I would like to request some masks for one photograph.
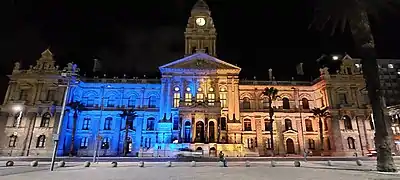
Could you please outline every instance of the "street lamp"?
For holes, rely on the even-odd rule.
[[[61,74],[62,77],[67,79],[67,83],[64,95],[63,100],[59,122],[56,134],[53,134],[54,145],[51,163],[50,170],[51,171],[55,170],[54,169],[54,165],[57,152],[60,135],[61,128],[63,123],[65,109],[66,107],[66,102],[68,97],[68,93],[70,88],[70,84],[71,80],[75,80],[72,82],[76,83],[75,78],[78,74],[77,73],[79,72],[79,68],[77,68],[77,65],[72,63],[68,63],[67,67],[64,68],[62,73]]]
[[[339,59],[339,56],[335,55],[333,55],[332,57],[333,61],[334,59],[335,61]]]

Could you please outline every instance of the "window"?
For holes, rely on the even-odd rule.
[[[37,148],[44,148],[45,147],[45,143],[46,139],[45,135],[40,135],[37,139],[36,149]]]
[[[136,99],[136,97],[134,96],[130,96],[132,97],[129,97],[128,103],[128,107],[135,107]]]
[[[91,96],[91,98],[87,97],[83,97],[82,99],[82,103],[86,105],[88,107],[93,107],[94,105],[94,100]]]
[[[134,117],[133,116],[129,116],[127,117],[126,118],[126,124],[128,127],[128,129],[133,130],[134,130]]]
[[[23,101],[29,100],[28,99],[28,90],[21,90],[20,93],[20,98],[19,99]]]
[[[197,102],[204,102],[204,94],[200,93],[198,93],[197,92],[196,97]]]
[[[179,130],[179,124],[180,118],[176,116],[175,116],[173,120],[173,130]]]
[[[18,136],[12,135],[11,134],[9,141],[9,147],[16,147],[17,137]]]
[[[180,93],[179,92],[175,92],[174,95],[173,103],[173,107],[177,108],[178,106],[179,108],[180,98]]]
[[[111,126],[112,120],[114,118],[110,117],[106,117],[108,118],[105,118],[104,126],[104,130],[111,130]]]
[[[243,100],[243,109],[251,109],[250,100],[248,97],[245,97]]]
[[[355,149],[355,142],[354,138],[350,137],[347,138],[348,144],[348,149]]]
[[[290,119],[285,119],[285,130],[287,131],[288,130],[292,130],[293,128],[292,127],[292,123]]]
[[[266,131],[271,131],[271,125],[272,125],[270,120],[266,119],[264,120],[265,130]]]
[[[189,106],[188,105],[190,106],[192,101],[192,94],[190,92],[186,92],[185,95],[185,105]]]
[[[21,116],[21,112],[17,113],[13,118],[13,122],[12,127],[17,127],[18,126],[20,122],[19,122],[21,117],[19,116]]]
[[[347,104],[347,100],[346,95],[345,93],[339,93],[338,95],[339,99],[339,103],[342,104]]]
[[[148,107],[151,108],[156,108],[157,106],[157,102],[156,104],[157,100],[155,96],[150,96],[149,98]]]
[[[108,107],[114,107],[115,105],[115,97],[108,97],[104,99],[104,103],[105,101],[104,105]]]
[[[269,102],[267,97],[265,97],[264,99],[263,97],[262,104],[262,108],[264,109],[268,109],[269,107]]]
[[[151,117],[147,119],[147,130],[152,131],[154,130],[154,123],[155,119],[152,117]]]
[[[221,130],[226,130],[226,118],[225,117],[221,117]]]
[[[221,92],[220,95],[220,100],[222,109],[223,108],[227,107],[227,93],[225,92]]]
[[[288,98],[284,98],[282,99],[283,103],[283,109],[290,109],[290,103]]]
[[[208,105],[210,106],[214,106],[215,100],[215,94],[213,93],[209,93],[211,94],[207,94],[208,98]]]
[[[312,121],[310,119],[306,119],[305,121],[306,131],[309,132],[313,132],[313,130]]]
[[[91,119],[89,118],[84,118],[83,123],[82,130],[89,130],[91,123]]]
[[[327,142],[328,150],[331,150],[331,145],[330,140],[331,139],[327,138]]]
[[[315,141],[312,139],[308,139],[308,145],[309,149],[314,150],[315,148]]]
[[[271,143],[271,139],[269,138],[267,138],[266,145],[266,149],[270,150],[272,148]]]
[[[54,90],[48,90],[47,97],[47,101],[54,101],[56,96],[56,91]]]
[[[309,103],[308,99],[304,98],[302,100],[302,108],[305,109],[311,109],[309,107]]]
[[[80,145],[80,149],[87,149],[88,147],[88,138],[87,137],[83,137],[82,139],[81,137]]]
[[[49,127],[50,120],[51,116],[49,113],[45,113],[42,117],[40,125],[40,127]]]
[[[244,122],[244,131],[252,131],[251,122],[251,120],[249,119],[245,119]]]
[[[353,129],[352,126],[352,122],[349,116],[348,117],[347,115],[343,117],[344,124],[345,130],[352,130]]]
[[[109,149],[110,139],[108,137],[104,137],[102,140],[101,149]]]

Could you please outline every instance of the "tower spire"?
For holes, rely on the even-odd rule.
[[[193,13],[191,14],[196,13],[202,13],[200,12],[205,13],[203,12],[210,14],[209,6],[207,4],[204,0],[198,0],[194,6],[193,7],[191,12]]]

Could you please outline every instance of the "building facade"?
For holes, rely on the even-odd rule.
[[[68,108],[62,122],[58,155],[68,155],[72,148],[75,156],[92,156],[95,149],[99,149],[99,156],[121,156],[125,146],[131,156],[172,156],[180,148],[188,148],[203,152],[205,156],[214,156],[221,150],[228,156],[263,156],[271,154],[271,132],[274,137],[274,155],[302,154],[306,150],[319,154],[338,156],[351,156],[355,153],[362,154],[373,148],[374,127],[370,116],[371,112],[366,99],[365,84],[361,73],[353,61],[344,59],[339,72],[330,75],[327,68],[320,69],[321,77],[311,82],[281,81],[259,81],[239,80],[240,68],[216,58],[216,32],[208,6],[203,0],[199,0],[192,10],[185,33],[185,57],[159,67],[162,79],[112,78],[113,79],[80,77],[78,82],[73,82],[68,92],[67,103],[79,102],[86,106],[74,116],[74,109]],[[19,63],[15,64],[3,105],[1,107],[2,117],[1,122],[0,151],[1,155],[24,156],[49,156],[54,145],[52,138],[56,131],[61,114],[61,106],[66,89],[65,82],[50,50],[45,50],[35,65],[26,70],[21,70]],[[273,87],[279,90],[279,98],[271,103],[274,110],[273,122],[269,118],[269,102],[262,92],[266,87]],[[329,116],[323,117],[320,122],[313,114],[311,109],[328,107]],[[121,116],[123,109],[133,109],[136,113],[135,118]],[[323,143],[319,142],[322,134]]]

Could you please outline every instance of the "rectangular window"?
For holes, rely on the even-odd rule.
[[[214,106],[215,100],[215,94],[211,93],[209,94],[207,94],[208,101],[208,105],[210,106]]]
[[[173,107],[177,108],[178,106],[179,108],[180,98],[180,93],[177,92],[175,93],[174,94]]]
[[[244,130],[247,131],[252,131],[251,122],[250,120],[245,120],[244,123]]]
[[[87,137],[83,137],[81,140],[80,145],[80,149],[87,149],[88,147],[88,138]]]
[[[221,92],[220,94],[220,98],[221,106],[222,108],[226,108],[227,106],[227,93],[225,92]]]
[[[190,93],[185,93],[185,105],[191,105],[192,98],[192,94]]]
[[[345,93],[339,93],[338,95],[339,99],[339,103],[342,104],[347,104],[347,100],[346,95]]]
[[[204,94],[200,93],[199,92],[196,96],[197,103],[198,102],[204,102]]]
[[[82,130],[89,130],[91,123],[91,119],[89,118],[84,118],[83,123]]]
[[[47,97],[47,101],[54,101],[56,96],[56,91],[54,90],[48,90]]]

